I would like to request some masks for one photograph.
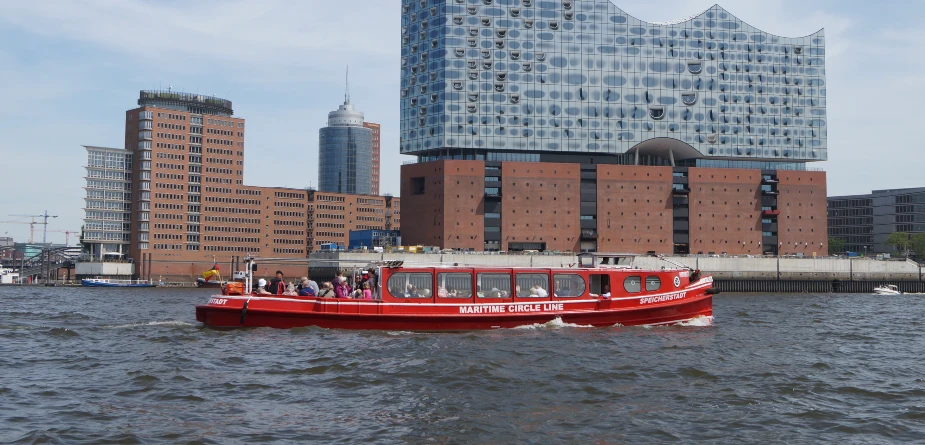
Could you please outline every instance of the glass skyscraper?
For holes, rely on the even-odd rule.
[[[364,114],[354,108],[347,97],[344,104],[328,115],[328,126],[320,129],[319,148],[319,191],[352,194],[372,194],[373,135],[371,129],[364,127]]]
[[[693,166],[802,169],[805,162],[827,160],[825,63],[824,31],[797,38],[780,37],[754,28],[718,6],[676,23],[648,23],[632,17],[607,0],[402,0],[401,152],[422,159],[540,160],[540,156],[580,154],[637,156],[652,156]]]

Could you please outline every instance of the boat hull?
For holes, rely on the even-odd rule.
[[[328,299],[259,296],[212,296],[208,304],[196,306],[196,318],[206,326],[220,328],[255,327],[289,328],[315,326],[323,328],[416,331],[458,331],[509,328],[547,323],[557,319],[569,324],[598,327],[677,324],[701,317],[712,317],[712,296],[706,292],[713,285],[711,279],[682,292],[629,298],[568,300],[551,298],[533,302],[475,303],[394,303],[372,300]]]
[[[222,283],[218,281],[207,281],[202,278],[197,278],[196,285],[200,288],[221,288]]]
[[[155,284],[147,283],[134,283],[130,284],[126,283],[110,283],[98,282],[94,281],[82,280],[81,285],[85,287],[136,287],[134,288],[143,287],[155,287]]]

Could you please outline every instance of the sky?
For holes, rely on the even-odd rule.
[[[326,124],[327,114],[343,102],[346,66],[350,67],[351,102],[365,114],[366,120],[382,124],[382,192],[399,195],[399,165],[412,158],[398,154],[400,70],[400,0],[225,0],[221,1],[65,0],[20,1],[0,0],[0,161],[0,221],[29,221],[9,214],[42,214],[45,210],[58,217],[48,221],[48,241],[64,243],[66,231],[79,232],[82,223],[86,154],[82,144],[124,148],[124,111],[136,107],[139,89],[167,89],[217,96],[233,101],[235,116],[247,119],[244,184],[303,188],[317,185],[318,129]],[[767,32],[789,37],[804,36],[825,28],[828,113],[828,161],[809,165],[827,170],[829,195],[864,194],[872,190],[925,186],[922,157],[915,154],[920,144],[914,131],[925,125],[925,34],[917,19],[925,16],[925,1],[793,0],[727,0],[719,4],[739,18]],[[653,23],[692,16],[712,6],[707,0],[617,0],[616,5],[633,16]],[[0,235],[28,241],[29,225],[0,222]],[[41,226],[36,227],[36,240],[41,241]]]

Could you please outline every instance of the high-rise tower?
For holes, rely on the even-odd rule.
[[[373,162],[372,143],[372,129],[364,127],[364,114],[354,108],[350,102],[349,85],[346,91],[344,104],[328,114],[328,125],[319,131],[319,191],[353,194],[372,194],[372,166]]]

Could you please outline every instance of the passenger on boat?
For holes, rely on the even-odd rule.
[[[324,282],[318,296],[322,298],[333,298],[336,296],[334,290],[332,282]]]
[[[289,296],[294,296],[298,295],[295,285],[291,282],[290,281],[286,287],[286,291],[282,294],[284,295]]]
[[[410,288],[408,295],[409,298],[421,298],[424,296],[417,292],[418,291],[417,287],[409,284]]]
[[[374,270],[368,270],[367,273],[366,279],[370,286],[374,299],[380,299],[378,287],[378,278]]]
[[[297,292],[299,296],[308,296],[313,297],[317,296],[317,292],[314,287],[312,287],[307,277],[303,277],[300,284],[301,289]]]
[[[363,299],[369,300],[373,300],[372,294],[369,283],[367,282],[368,283],[363,283],[362,291],[363,295]]]
[[[535,295],[539,298],[544,298],[548,297],[548,293],[545,289],[544,290],[540,284],[536,284],[532,287],[531,294],[531,295]]]
[[[440,298],[447,298],[449,295],[449,291],[448,293],[447,289],[442,286],[438,286],[437,296]]]
[[[334,286],[335,296],[337,298],[349,298],[350,288],[347,284],[342,272],[335,278]]]
[[[270,282],[267,290],[273,294],[279,295],[283,295],[286,290],[286,284],[284,280],[284,275],[280,270],[276,270],[276,276]]]
[[[258,287],[256,293],[259,295],[270,295],[271,293],[266,290],[267,282],[265,279],[262,278],[257,281]]]
[[[604,292],[601,296],[605,299],[609,299],[611,296],[611,292],[610,287],[609,285],[605,285],[604,288]]]
[[[482,291],[481,285],[477,285],[477,297],[482,298],[486,297]]]

